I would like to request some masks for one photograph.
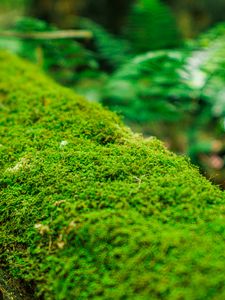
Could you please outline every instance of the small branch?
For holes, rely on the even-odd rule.
[[[61,30],[57,31],[39,32],[26,32],[26,33],[14,31],[0,31],[0,37],[4,37],[24,39],[33,39],[37,40],[44,39],[52,39],[50,40],[59,39],[68,39],[72,38],[83,39],[91,39],[93,36],[92,32],[83,30]]]

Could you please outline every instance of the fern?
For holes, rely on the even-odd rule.
[[[97,54],[97,59],[104,62],[109,65],[112,69],[116,69],[119,66],[125,62],[130,58],[131,52],[128,42],[119,38],[114,36],[108,32],[100,25],[88,19],[81,19],[80,23],[80,27],[91,30],[94,36],[94,46],[96,50]]]
[[[198,45],[202,48],[201,53],[199,60],[199,70],[204,76],[205,80],[202,87],[202,93],[212,104],[212,115],[216,117],[225,117],[225,89],[224,85],[225,77],[225,23],[222,23],[205,33],[201,35],[198,41]]]
[[[131,9],[129,15],[127,19],[127,23],[125,32],[128,39],[132,42],[132,46],[134,50],[139,53],[157,49],[162,49],[174,47],[179,45],[180,41],[178,32],[176,24],[171,12],[167,6],[158,0],[137,0]]]
[[[162,121],[173,121],[178,120],[183,112],[190,108],[191,103],[188,99],[191,88],[187,87],[180,74],[185,71],[183,67],[186,53],[181,51],[156,51],[137,56],[118,70],[110,80],[105,90],[103,103],[111,108],[120,112],[130,121],[142,123],[161,120]]]
[[[142,123],[159,120],[164,121],[172,121],[182,119],[185,112],[192,114],[202,110],[204,122],[210,122],[211,117],[220,117],[225,116],[225,90],[224,86],[225,74],[225,25],[221,24],[214,29],[203,35],[191,46],[187,46],[179,50],[164,50],[148,52],[137,56],[119,68],[115,74],[110,79],[105,91],[103,102],[113,109],[121,112],[129,120],[136,122]],[[206,107],[207,114],[203,113]],[[202,101],[205,105],[201,106]]]

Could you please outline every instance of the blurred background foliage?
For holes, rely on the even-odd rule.
[[[136,132],[141,132],[146,137],[154,135],[165,141],[168,147],[177,153],[189,155],[192,161],[199,166],[203,174],[225,187],[225,20],[225,0],[214,1],[208,0],[163,0],[34,0],[2,0],[0,4],[0,48],[7,49],[38,64],[56,80],[84,95],[91,101],[97,101],[120,114],[128,125]],[[70,29],[85,30],[92,33],[92,38],[49,39],[43,38],[21,38],[17,34],[45,32],[55,32]],[[6,36],[9,31],[11,36]]]

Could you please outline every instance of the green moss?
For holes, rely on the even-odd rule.
[[[199,174],[198,170],[184,157],[176,156],[170,152],[156,139],[145,140],[132,134],[120,121],[116,115],[105,110],[99,105],[89,103],[69,90],[61,87],[46,77],[36,67],[8,54],[0,53],[0,179],[1,267],[14,277],[34,286],[34,297],[42,297],[46,299],[147,299],[225,299],[225,269],[225,218],[224,194]]]

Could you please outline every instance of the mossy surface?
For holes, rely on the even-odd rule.
[[[69,90],[61,87],[49,79],[32,65],[6,53],[0,53],[0,220],[1,227],[0,246],[1,267],[13,277],[24,281],[35,288],[33,298],[65,300],[78,299],[135,299],[140,300],[169,299],[221,299],[225,299],[225,217],[224,194],[199,174],[198,170],[184,157],[179,157],[170,152],[156,139],[145,140],[132,134],[120,121],[116,115],[105,110],[99,105],[89,103]]]

